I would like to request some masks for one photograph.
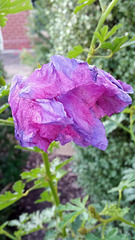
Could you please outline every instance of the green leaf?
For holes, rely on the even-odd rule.
[[[120,192],[118,191],[123,191],[123,190],[131,187],[135,187],[135,179],[129,178],[129,179],[121,181],[117,187],[115,187],[108,191],[109,193],[114,192],[118,192],[116,191]]]
[[[118,216],[116,217],[122,217],[126,215],[129,211],[130,209],[126,207],[124,208],[118,208],[117,204],[113,203],[108,204],[108,202],[105,206],[105,207],[102,211],[101,213],[100,211],[100,215],[104,215],[114,217]]]
[[[95,32],[94,34],[100,42],[104,42],[103,41],[102,37],[99,32]]]
[[[100,33],[101,31],[101,36],[103,40],[103,42],[107,34],[108,30],[108,26],[106,24],[105,26],[101,28]]]
[[[125,47],[127,47],[133,44],[135,44],[135,37],[131,39],[127,42],[123,44],[120,48],[121,49]]]
[[[87,233],[85,239],[88,240],[99,240],[101,239],[97,237],[90,233],[88,235]]]
[[[60,204],[57,209],[57,211],[71,211],[71,213],[67,213],[64,217],[63,215],[63,221],[61,221],[59,226],[62,227],[64,227],[66,224],[71,223],[82,213],[86,211],[85,205],[87,201],[88,197],[84,197],[84,198],[81,203],[81,199],[80,198],[74,199],[71,200],[71,203],[68,203],[65,205]]]
[[[117,30],[123,25],[121,24],[117,24],[119,25],[115,25],[106,35],[104,39],[104,41],[105,41],[113,35],[114,35]]]
[[[110,42],[106,42],[102,43],[101,48],[106,49],[110,49],[113,54],[120,50],[120,47],[127,41],[128,37],[126,36],[125,36],[118,38],[118,37],[114,39],[112,43]]]
[[[22,214],[19,218],[19,220],[15,220],[9,221],[9,226],[13,226],[17,228],[17,231],[14,232],[14,235],[19,239],[23,236],[39,230],[44,228],[43,225],[45,223],[47,223],[53,220],[51,219],[54,217],[54,213],[55,209],[53,206],[52,208],[48,208],[42,211],[43,212],[37,211],[31,214],[26,214],[28,213]]]
[[[66,226],[67,224],[71,223],[77,218],[80,213],[81,212],[74,212],[70,213],[67,213],[64,217],[63,215],[63,220],[60,222],[59,227],[62,228]]]
[[[23,172],[21,175],[21,179],[24,180],[26,180],[26,182],[34,181],[35,180],[44,178],[45,180],[45,169],[43,165],[42,166],[38,168],[32,169],[31,170],[27,172]]]
[[[31,10],[32,8],[32,4],[30,0],[11,0],[13,1],[9,0],[0,0],[0,26],[4,27],[6,24],[7,18],[5,17],[9,14],[12,14],[27,10]]]
[[[77,6],[74,11],[75,14],[78,12],[84,7],[88,5],[90,5],[96,1],[97,0],[84,0],[86,1],[82,0],[79,0],[78,3],[79,4],[83,4],[78,6]]]
[[[16,182],[13,186],[13,190],[19,194],[22,194],[25,186],[25,183],[24,183],[20,180]]]
[[[3,86],[0,88],[0,98],[5,96],[8,95],[9,95],[10,88],[10,84]]]
[[[0,107],[0,115],[3,111],[4,113],[4,109],[5,110],[10,106],[8,105],[10,104],[6,103]]]
[[[58,149],[59,147],[59,142],[53,141],[49,146],[48,150],[46,150],[50,153],[52,153],[55,147],[56,148]]]
[[[56,171],[63,167],[73,160],[73,157],[72,157],[68,159],[67,159],[61,163],[56,166]]]
[[[94,34],[101,43],[102,43],[108,39],[110,37],[115,34],[115,32],[123,25],[121,24],[117,25],[115,25],[108,33],[108,27],[106,24],[105,26],[101,28],[100,32],[95,32]],[[102,45],[105,46],[107,45]]]
[[[53,197],[51,192],[49,191],[43,191],[40,195],[40,199],[36,200],[35,203],[46,202],[44,201],[51,202],[53,201]]]
[[[0,195],[0,210],[4,210],[3,209],[9,206],[18,200],[23,196],[23,190],[25,186],[24,182],[23,184],[22,181],[17,181],[13,186],[13,190],[16,192],[12,193],[9,191],[5,192],[4,194]]]
[[[74,58],[81,54],[84,50],[81,45],[77,45],[79,46],[76,46],[72,49],[75,49],[68,52],[68,57],[70,58]]]

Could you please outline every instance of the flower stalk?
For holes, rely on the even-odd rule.
[[[59,199],[58,195],[57,194],[56,190],[53,184],[51,173],[50,169],[50,165],[48,157],[48,154],[44,152],[42,154],[43,161],[45,166],[47,178],[49,185],[51,189],[52,194],[54,199],[55,205],[58,206],[60,202]]]

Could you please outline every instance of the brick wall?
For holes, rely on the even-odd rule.
[[[26,27],[27,22],[27,18],[29,14],[29,12],[28,11],[24,11],[16,14],[8,15],[8,20],[6,25],[3,29],[2,27],[2,32],[4,43],[4,49],[15,49],[30,48],[30,42],[27,35],[27,25]]]

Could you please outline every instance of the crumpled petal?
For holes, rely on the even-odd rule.
[[[105,150],[107,146],[108,142],[105,135],[105,130],[100,118],[106,115],[110,116],[115,113],[121,112],[127,106],[132,102],[131,98],[127,93],[133,93],[133,90],[131,86],[121,81],[116,79],[108,73],[93,66],[89,66],[87,63],[80,60],[64,58],[63,56],[53,56],[50,63],[43,65],[41,69],[36,69],[28,78],[17,75],[13,77],[9,97],[9,103],[11,107],[15,125],[15,133],[16,137],[24,147],[31,147],[36,146],[46,151],[52,141],[56,140],[61,142],[61,144],[65,144],[68,142],[73,141],[77,144],[85,147],[92,145],[100,149]]]

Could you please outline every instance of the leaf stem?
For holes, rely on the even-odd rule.
[[[112,0],[108,7],[107,8],[102,14],[99,21],[95,31],[94,33],[97,32],[99,32],[99,31],[104,23],[107,17],[114,7],[118,1],[119,0]],[[92,57],[93,56],[95,52],[95,48],[96,38],[95,34],[94,34],[90,45],[90,48],[89,53],[87,59],[88,64],[90,64]]]

